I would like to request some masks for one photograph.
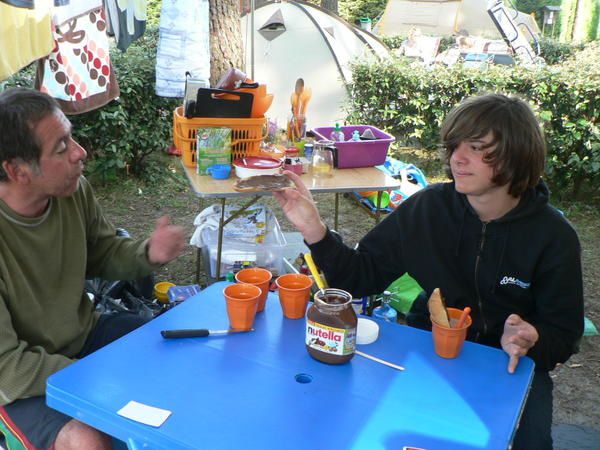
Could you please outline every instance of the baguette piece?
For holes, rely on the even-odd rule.
[[[430,297],[428,301],[428,307],[430,314],[431,320],[437,324],[446,327],[450,328],[450,325],[448,316],[444,301],[441,292],[439,288],[435,288]]]
[[[259,175],[241,179],[238,179],[233,186],[233,189],[239,192],[250,192],[273,191],[280,191],[286,188],[294,186],[294,182],[285,175],[281,174],[272,174],[270,175]]]

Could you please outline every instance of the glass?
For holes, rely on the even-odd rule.
[[[288,121],[287,130],[287,138],[290,143],[298,142],[306,137],[306,120],[305,115],[301,114],[296,115],[292,115]]]
[[[333,158],[333,141],[320,140],[314,144],[311,166],[312,176],[316,178],[320,178],[331,177],[333,174],[334,163]]]

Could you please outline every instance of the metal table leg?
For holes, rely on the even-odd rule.
[[[221,261],[222,246],[223,234],[223,230],[226,225],[237,217],[251,206],[256,203],[260,196],[255,196],[234,213],[227,219],[225,221],[225,205],[226,199],[224,198],[221,199],[221,215],[219,223],[218,242],[217,244],[216,279],[219,280],[221,275],[220,271]]]
[[[380,221],[380,219],[381,209],[380,209],[383,191],[378,191],[377,194],[377,199],[375,217],[375,221],[377,225]]]
[[[334,230],[337,231],[338,231],[338,226],[339,206],[339,193],[335,193],[335,197],[334,216]]]

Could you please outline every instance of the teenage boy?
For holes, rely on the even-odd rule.
[[[317,265],[323,270],[330,285],[347,290],[358,297],[382,292],[390,283],[407,271],[429,294],[439,287],[449,307],[471,307],[473,323],[469,330],[468,340],[504,349],[508,356],[507,370],[513,374],[520,357],[527,355],[535,361],[536,369],[531,391],[514,441],[514,449],[552,449],[552,381],[548,373],[574,353],[583,331],[583,296],[579,241],[575,231],[559,211],[548,204],[549,192],[541,178],[545,159],[545,143],[542,131],[530,107],[520,99],[495,93],[466,99],[449,113],[441,128],[443,157],[451,182],[433,185],[413,195],[363,238],[355,250],[341,243],[322,221],[311,195],[298,176],[288,172],[296,187],[274,194],[286,215],[303,236]],[[415,302],[408,318],[409,324],[430,324],[424,297]]]
[[[138,240],[117,236],[115,228],[105,218],[89,184],[82,175],[86,152],[72,137],[70,124],[54,99],[34,90],[15,88],[0,93],[0,430],[11,444],[18,443],[28,449],[78,449],[95,450],[112,448],[110,437],[45,405],[46,377],[143,324],[145,320],[136,315],[127,313],[99,316],[83,290],[85,278],[98,277],[109,279],[138,279],[180,255],[185,246],[184,229],[171,225],[166,217],[161,217],[148,240]]]

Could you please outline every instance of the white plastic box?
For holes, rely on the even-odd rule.
[[[224,277],[228,272],[236,272],[244,267],[263,267],[269,270],[276,276],[287,272],[283,261],[284,257],[292,262],[300,255],[309,251],[304,244],[300,233],[294,233],[283,233],[282,239],[278,242],[255,244],[229,240],[225,240],[222,247],[220,276]],[[212,277],[216,277],[217,252],[217,244],[212,242],[202,248],[205,273]]]

